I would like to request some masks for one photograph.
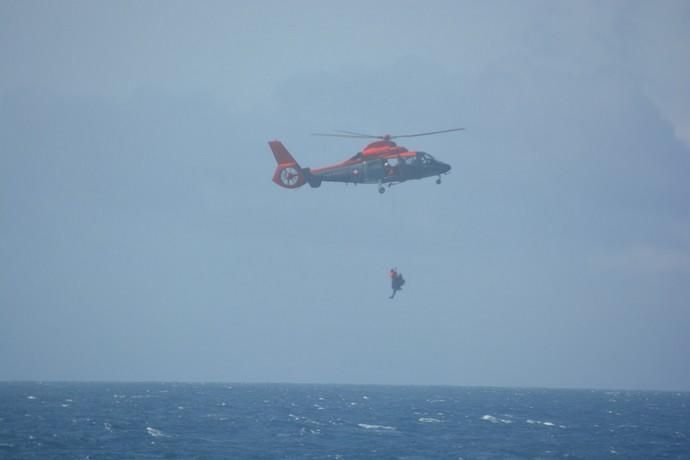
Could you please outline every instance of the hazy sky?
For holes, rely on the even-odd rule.
[[[563,1],[447,2],[398,1],[0,2],[0,380],[166,380],[487,385],[690,390],[690,4],[686,1]],[[304,166],[320,166],[346,159],[364,146],[359,140],[312,137],[310,133],[340,129],[379,133],[407,133],[465,126],[465,132],[403,140],[408,149],[426,151],[454,167],[439,187],[432,179],[407,183],[380,195],[374,186],[324,185],[318,189],[284,190],[271,182],[275,164],[266,141],[280,138]],[[397,265],[409,283],[391,302],[387,270]]]

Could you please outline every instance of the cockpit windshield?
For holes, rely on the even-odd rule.
[[[421,161],[422,164],[427,165],[428,165],[434,162],[434,158],[430,155],[428,153],[422,152],[418,152],[417,155],[418,160]]]

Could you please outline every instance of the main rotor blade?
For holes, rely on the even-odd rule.
[[[444,130],[413,134],[399,135],[391,136],[391,139],[396,138],[405,138],[421,136],[431,135],[444,133],[463,130],[466,128],[454,128],[452,129],[448,129]]]
[[[335,130],[335,133],[312,133],[312,135],[318,136],[335,137],[369,139],[374,139],[391,140],[397,138],[406,138],[431,135],[464,130],[466,128],[455,128],[429,132],[410,134],[398,135],[374,135],[368,134],[345,130]]]
[[[376,138],[376,136],[363,135],[357,134],[345,134],[325,133],[312,133],[312,135],[317,136],[333,137],[352,138]]]
[[[351,135],[355,135],[364,138],[384,138],[384,136],[374,135],[362,133],[354,132],[355,131],[339,130],[334,130],[338,133],[342,133]]]

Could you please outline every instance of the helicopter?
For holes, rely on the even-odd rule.
[[[302,168],[279,140],[270,141],[269,145],[276,160],[277,166],[272,180],[279,186],[290,189],[295,189],[307,183],[313,188],[317,188],[324,182],[337,182],[359,184],[378,184],[378,193],[384,193],[386,188],[409,180],[437,176],[436,184],[441,184],[441,177],[451,170],[450,165],[437,160],[426,152],[412,151],[396,144],[392,139],[431,135],[463,130],[463,127],[444,130],[402,135],[375,135],[339,130],[334,133],[314,133],[312,135],[364,139],[376,139],[350,158],[340,163],[319,168]]]

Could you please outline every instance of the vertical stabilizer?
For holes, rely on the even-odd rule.
[[[293,189],[302,186],[306,182],[304,172],[297,162],[281,142],[276,140],[268,143],[276,160],[277,166],[273,177],[273,181],[280,186]]]

